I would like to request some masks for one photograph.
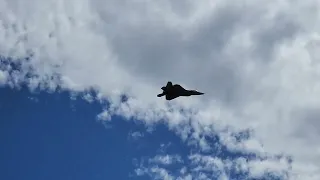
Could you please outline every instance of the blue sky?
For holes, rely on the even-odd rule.
[[[135,170],[142,164],[147,167],[152,165],[147,160],[158,155],[179,155],[184,162],[178,162],[165,166],[167,171],[179,178],[179,170],[184,166],[191,168],[196,165],[189,162],[187,157],[190,153],[214,156],[224,159],[240,157],[250,158],[250,156],[242,154],[229,152],[218,144],[218,148],[202,154],[198,148],[186,145],[178,136],[168,129],[166,125],[162,124],[149,128],[139,121],[128,121],[116,116],[107,124],[97,120],[96,116],[102,109],[101,103],[93,102],[89,103],[81,98],[71,99],[69,92],[61,92],[49,93],[45,92],[31,93],[25,88],[18,90],[3,86],[0,90],[1,102],[0,106],[1,120],[1,129],[0,170],[1,168],[0,179],[25,180],[57,179],[66,180],[76,179],[81,180],[124,179],[153,179],[157,175],[146,175],[138,176]],[[230,179],[242,179],[246,173],[231,170],[229,175]],[[211,143],[218,143],[216,138],[211,138]],[[140,136],[133,136],[139,132]],[[266,177],[261,179],[275,179]]]
[[[149,156],[155,153],[162,143],[168,143],[172,140],[175,144],[180,142],[174,136],[174,135],[163,128],[158,128],[156,132],[136,142],[128,139],[130,131],[143,131],[143,126],[127,122],[119,118],[113,118],[110,128],[106,129],[101,122],[96,121],[96,114],[102,108],[96,103],[90,104],[82,100],[71,100],[68,92],[50,94],[46,93],[40,93],[36,95],[32,95],[25,88],[19,91],[8,88],[1,88],[1,112],[2,116],[1,127],[1,171],[1,179],[93,179],[107,179],[111,177],[118,179],[129,179],[129,174],[134,172],[133,158],[139,158],[143,156]]]
[[[32,95],[25,88],[19,91],[8,88],[1,88],[1,112],[2,116],[1,135],[1,172],[1,179],[93,179],[107,179],[111,177],[118,179],[129,179],[129,174],[134,172],[133,158],[139,158],[143,156],[149,156],[156,153],[161,144],[170,142],[179,143],[178,139],[171,133],[162,128],[158,128],[156,132],[137,142],[127,139],[131,131],[143,131],[143,126],[127,122],[120,118],[113,118],[110,128],[106,129],[101,122],[96,121],[96,114],[102,108],[96,103],[90,104],[82,100],[71,100],[68,92],[50,94],[46,93],[40,93],[36,95]]]

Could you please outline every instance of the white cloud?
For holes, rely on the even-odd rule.
[[[174,179],[173,176],[170,175],[166,169],[157,167],[152,167],[154,168],[150,168],[148,171],[148,172],[151,176],[152,177],[156,179],[172,180]]]
[[[214,132],[221,136],[226,146],[232,149],[272,154],[286,154],[293,158],[291,179],[320,179],[320,153],[318,111],[320,106],[319,55],[319,2],[315,0],[299,1],[262,0],[224,1],[212,1],[206,0],[177,2],[169,0],[158,2],[137,0],[133,1],[117,0],[104,1],[94,0],[43,1],[37,0],[0,0],[0,54],[5,57],[12,57],[15,62],[21,61],[23,71],[19,73],[10,71],[9,85],[17,85],[23,81],[28,71],[32,70],[33,77],[27,80],[33,89],[38,85],[43,88],[54,89],[59,85],[64,88],[75,91],[82,91],[94,88],[111,103],[111,107],[99,115],[100,118],[107,118],[114,114],[120,114],[127,118],[134,117],[151,124],[164,119],[172,130],[176,131],[185,139],[193,133],[191,138],[201,140],[201,144],[204,148],[208,147],[201,135]],[[167,80],[184,85],[188,88],[196,88],[206,93],[203,97],[182,98],[169,102],[155,97]],[[253,132],[248,141],[237,144],[232,140],[232,133],[250,128]],[[121,97],[124,93],[130,98],[122,104]],[[33,55],[29,61],[20,58]],[[180,108],[185,109],[185,113],[181,113]],[[267,165],[262,169],[267,171]],[[280,166],[281,162],[274,162]]]
[[[256,178],[260,178],[266,173],[270,172],[275,174],[281,177],[286,177],[286,171],[290,168],[288,162],[283,159],[279,160],[261,160],[249,161],[247,165],[251,177]]]
[[[0,85],[2,85],[6,83],[7,82],[8,74],[7,72],[0,70]]]
[[[135,132],[131,132],[129,133],[129,137],[128,138],[133,140],[137,140],[143,137],[145,135],[143,133],[136,131]]]
[[[258,158],[254,159],[246,159],[242,157],[238,158],[229,158],[223,159],[217,156],[211,155],[207,155],[196,154],[188,156],[194,166],[192,171],[204,174],[210,178],[208,179],[214,179],[218,178],[221,179],[231,179],[229,172],[233,172],[238,174],[237,178],[246,179],[259,179],[264,178],[270,173],[274,176],[278,177],[282,177],[286,179],[288,178],[287,173],[290,168],[290,164],[285,158],[275,159],[271,158],[262,160]],[[240,175],[245,173],[248,172],[248,175]]]
[[[83,99],[91,103],[94,101],[94,97],[90,94],[88,93],[83,95]]]
[[[178,155],[164,155],[166,156],[160,155],[158,155],[153,158],[149,159],[150,164],[151,163],[154,163],[166,165],[171,165],[173,163],[182,162],[182,160],[180,156]]]
[[[205,180],[214,179],[225,180],[237,178],[238,179],[263,179],[269,176],[278,177],[288,179],[288,170],[290,170],[290,162],[284,158],[274,158],[270,157],[267,159],[256,158],[252,159],[241,157],[223,156],[225,157],[219,156],[215,153],[208,155],[201,154],[201,153],[194,154],[190,153],[185,161],[182,160],[182,157],[169,155],[164,156],[162,155],[157,155],[145,161],[143,158],[135,171],[137,176],[142,176],[147,175],[153,178],[159,177],[177,179],[190,179]],[[170,165],[173,165],[177,168],[170,168]],[[173,160],[175,156],[179,160]]]

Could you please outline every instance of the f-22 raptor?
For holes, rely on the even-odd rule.
[[[160,97],[165,96],[166,100],[172,100],[178,97],[183,96],[201,95],[205,94],[204,93],[196,91],[197,90],[188,90],[184,89],[181,85],[177,84],[174,84],[173,86],[172,82],[168,81],[166,86],[165,86],[161,88],[163,91],[162,93],[157,95],[157,97]]]

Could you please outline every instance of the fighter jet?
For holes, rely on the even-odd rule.
[[[172,82],[168,81],[166,86],[165,86],[161,88],[163,91],[162,93],[157,95],[157,97],[161,97],[165,95],[166,100],[171,100],[181,96],[201,95],[205,94],[204,93],[196,91],[197,90],[188,90],[184,89],[181,85],[177,84],[174,84],[173,86]]]

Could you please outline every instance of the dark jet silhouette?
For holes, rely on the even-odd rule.
[[[184,96],[199,95],[203,95],[204,93],[196,91],[197,90],[188,90],[184,89],[181,85],[177,84],[174,84],[173,86],[172,82],[168,81],[166,86],[161,88],[163,91],[162,93],[157,95],[157,97],[161,97],[165,95],[166,96],[166,100],[171,100],[176,98],[180,96]]]

